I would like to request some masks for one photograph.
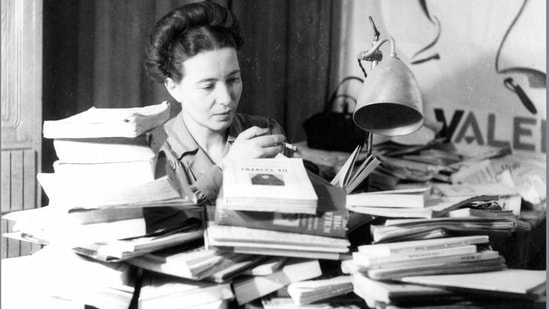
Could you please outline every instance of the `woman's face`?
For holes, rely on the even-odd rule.
[[[233,120],[242,91],[242,84],[237,54],[234,48],[228,47],[200,53],[184,61],[183,66],[183,79],[179,82],[168,79],[166,86],[171,95],[182,104],[182,112],[186,121],[193,121],[197,124],[215,132],[222,132],[228,128]]]

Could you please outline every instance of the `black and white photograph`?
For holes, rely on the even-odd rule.
[[[1,0],[1,16],[1,126],[0,309],[54,308],[69,309],[339,309],[546,308],[547,85],[547,5],[545,0]]]

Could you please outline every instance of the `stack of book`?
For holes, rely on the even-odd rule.
[[[72,248],[85,248],[81,252],[107,260],[114,258],[123,258],[145,252],[158,248],[149,244],[167,243],[175,244],[201,237],[200,225],[186,223],[199,220],[201,215],[196,205],[196,198],[190,191],[179,189],[168,169],[157,169],[158,153],[161,141],[151,139],[153,134],[162,136],[163,129],[162,124],[169,118],[169,105],[165,102],[157,105],[135,108],[92,108],[81,113],[64,119],[44,122],[44,137],[54,139],[55,150],[59,160],[54,163],[55,173],[39,173],[37,177],[49,200],[48,207],[13,213],[3,219],[15,221],[15,228],[9,236],[22,238],[44,244],[58,244]],[[183,218],[170,218],[171,214],[160,215],[162,226],[158,227],[146,224],[146,208],[170,206],[181,208]],[[145,236],[147,241],[134,239]],[[167,233],[174,234],[166,239]],[[147,245],[137,244],[144,241]]]
[[[352,278],[355,294],[359,295],[365,301],[369,308],[381,309],[388,308],[513,308],[545,308],[545,271],[540,271],[516,269],[506,269],[505,270],[477,273],[406,277],[399,281],[386,281],[374,280],[362,274],[353,274]]]
[[[117,109],[104,109],[94,108],[68,118],[44,123],[44,137],[54,139],[54,146],[59,160],[54,163],[54,173],[43,173],[36,176],[49,199],[49,205],[41,208],[10,213],[2,219],[15,222],[13,230],[3,236],[47,245],[27,260],[28,264],[75,265],[74,269],[51,268],[56,271],[47,277],[60,279],[49,284],[53,287],[63,287],[51,291],[52,295],[79,303],[93,305],[102,308],[128,308],[131,300],[135,302],[143,270],[123,261],[171,248],[179,248],[204,245],[204,210],[196,205],[196,198],[189,188],[176,184],[178,180],[163,163],[159,151],[165,137],[162,125],[169,117],[169,107],[167,103],[139,108]],[[219,300],[223,300],[233,294],[222,293]],[[44,254],[58,249],[59,254]],[[82,278],[79,282],[75,277],[82,274]]]
[[[353,259],[343,262],[342,266],[350,272],[366,274],[369,278],[377,280],[397,280],[403,277],[409,276],[431,274],[462,273],[468,273],[498,270],[506,267],[504,260],[497,251],[489,249],[489,238],[483,235],[478,236],[449,237],[425,240],[394,242],[392,243],[363,245],[359,246],[357,251],[353,253]]]
[[[349,242],[346,238],[346,226],[349,212],[344,209],[345,192],[314,176],[308,174],[301,159],[280,158],[278,159],[256,159],[239,161],[224,168],[223,189],[217,201],[214,217],[208,225],[207,234],[208,245],[233,251],[238,253],[296,257],[318,259],[340,259],[348,252]],[[296,202],[286,203],[286,201],[302,201],[303,205]]]
[[[191,193],[178,191],[174,177],[169,177],[166,171],[160,168],[158,152],[165,137],[162,125],[169,118],[169,106],[167,101],[157,105],[135,108],[92,108],[76,115],[63,119],[44,122],[44,138],[54,139],[54,148],[58,158],[53,165],[55,173],[40,173],[37,177],[49,200],[49,205],[69,209],[84,209],[103,208],[111,206],[141,206],[155,203],[159,206],[179,206],[183,204],[196,204]]]
[[[437,182],[450,183],[452,174],[459,170],[459,163],[465,158],[460,154],[449,144],[445,144],[443,139],[433,137],[432,139],[415,144],[406,144],[395,141],[388,141],[375,145],[373,151],[381,162],[380,166],[373,172],[370,178],[369,185],[371,189],[382,190],[391,190],[396,188],[400,184],[413,182],[418,183],[431,182],[429,181]]]

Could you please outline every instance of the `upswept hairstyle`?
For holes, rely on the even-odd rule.
[[[235,15],[224,7],[212,2],[200,2],[182,6],[172,11],[159,20],[152,30],[145,52],[145,58],[144,62],[146,71],[149,77],[157,82],[162,83],[168,78],[178,81],[182,80],[182,65],[185,60],[201,52],[227,47],[232,47],[238,50],[243,44],[239,23]]]

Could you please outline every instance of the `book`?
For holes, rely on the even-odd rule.
[[[188,228],[180,229],[175,231],[171,231],[157,235],[115,240],[104,242],[87,243],[74,247],[73,251],[79,254],[91,257],[97,260],[107,262],[118,262],[146,254],[146,253],[196,241],[203,238],[203,231],[201,227],[189,226]]]
[[[365,214],[390,218],[419,218],[430,219],[445,216],[449,211],[463,207],[463,206],[476,201],[491,201],[498,198],[490,195],[481,195],[479,196],[445,196],[437,198],[428,199],[423,208],[400,208],[378,207],[352,206],[348,203],[346,207],[348,210]]]
[[[210,249],[206,249],[202,246],[196,247],[179,246],[169,249],[150,253],[127,260],[129,264],[151,271],[192,280],[203,280],[221,283],[227,281],[266,260],[266,256],[254,256]]]
[[[484,244],[489,242],[489,237],[485,235],[475,235],[474,236],[448,237],[428,240],[406,241],[387,243],[360,245],[357,247],[357,251],[364,256],[387,256],[391,255],[415,252],[422,252],[430,250],[477,244]]]
[[[129,185],[138,185],[155,181],[156,163],[156,157],[145,160],[134,161],[116,162],[77,163],[75,163],[56,160],[53,164],[54,173],[60,177],[71,179],[84,179],[88,182],[104,185],[108,184],[114,186],[119,186],[120,184]]]
[[[76,303],[89,305],[94,307],[110,309],[129,308],[135,289],[135,273],[130,266],[122,263],[101,263],[75,254],[62,248],[51,246],[47,246],[30,256],[33,265],[29,265],[34,271],[31,276],[35,282],[40,285],[42,292],[63,299],[70,300]]]
[[[77,163],[94,163],[113,162],[144,161],[149,160],[155,157],[155,153],[149,145],[149,138],[145,133],[134,138],[85,138],[59,139],[53,139],[54,149],[59,160],[64,162]]]
[[[168,102],[166,101],[159,104],[141,107],[123,108],[100,108],[92,107],[85,111],[63,119],[57,120],[45,120],[43,126],[43,136],[50,139],[73,138],[92,138],[119,137],[134,138],[156,127],[161,125],[169,119],[170,108]]]
[[[351,255],[348,253],[330,252],[326,251],[304,250],[291,249],[281,248],[277,248],[245,247],[246,246],[241,247],[235,246],[236,247],[225,248],[223,249],[231,250],[236,253],[247,254],[264,255],[281,257],[304,258],[310,259],[331,260],[343,260],[350,259]]]
[[[370,256],[362,254],[359,252],[353,252],[353,261],[360,266],[371,268],[379,265],[416,260],[419,260],[436,257],[446,257],[456,255],[473,253],[477,252],[477,245],[464,245],[460,246],[440,249],[428,250],[417,252],[403,253],[386,256]]]
[[[318,205],[317,214],[286,213],[255,211],[243,211],[226,209],[222,192],[218,197],[215,210],[214,221],[220,225],[228,225],[270,230],[288,232],[343,238],[346,236],[349,212],[345,207],[345,202],[346,194],[344,190],[330,184],[319,176],[312,174],[308,174],[318,197]]]
[[[374,243],[387,242],[394,242],[403,238],[407,238],[417,233],[423,233],[439,229],[442,229],[455,236],[474,235],[484,235],[503,236],[510,235],[515,229],[516,224],[512,221],[489,218],[456,218],[440,217],[442,218],[424,219],[406,219],[398,220],[394,219],[385,221],[384,225],[371,225],[370,228]]]
[[[315,214],[317,210],[317,203],[318,199],[301,158],[269,158],[264,159],[235,160],[228,163],[223,170],[223,189],[224,201],[226,209],[253,211],[262,211],[288,213],[300,213]]]
[[[296,304],[304,305],[316,302],[337,296],[346,294],[353,291],[352,277],[348,275],[342,275],[325,279],[306,280],[304,281],[293,282],[289,284],[287,289],[289,294]]]
[[[402,263],[401,265],[395,264],[391,266],[385,265],[383,267],[366,270],[367,275],[371,278],[377,280],[397,280],[403,277],[408,276],[436,274],[463,273],[469,273],[498,270],[506,268],[504,259],[495,251],[486,251],[475,254],[468,254],[452,256],[445,259],[441,258],[426,259],[423,263]]]
[[[430,196],[431,187],[425,187],[423,188],[406,189],[396,190],[391,190],[361,193],[349,194],[347,197],[347,205],[358,207],[378,207],[401,208],[421,208],[425,207]]]
[[[350,155],[330,182],[332,185],[343,188],[348,193],[352,193],[376,168],[380,163],[379,159],[372,155],[366,156],[360,165],[357,166],[357,162],[360,156],[362,145],[358,145]]]
[[[375,303],[391,304],[403,299],[417,299],[421,297],[438,298],[454,294],[451,291],[438,287],[425,286],[399,282],[382,281],[374,280],[361,273],[356,273],[352,275],[353,289],[355,293],[365,300],[368,306],[372,308],[377,307]]]
[[[230,283],[214,283],[203,281],[195,281],[152,272],[145,272],[139,296],[138,304],[138,308],[143,309],[150,309],[163,308],[167,309],[192,308],[196,306],[211,304],[224,300],[230,300],[234,298]]]
[[[448,217],[458,217],[463,218],[470,217],[493,218],[497,219],[513,221],[516,225],[516,230],[528,231],[532,228],[528,222],[518,219],[515,215],[512,210],[499,210],[476,208],[472,208],[468,207],[454,210],[448,213]]]
[[[37,178],[49,199],[49,205],[67,209],[90,209],[112,207],[141,206],[196,206],[196,197],[191,192],[183,192],[185,195],[178,189],[171,178],[167,175],[143,184],[114,186],[109,183],[102,183],[96,182],[86,183],[86,179],[75,179],[71,177],[63,177],[55,173],[38,173]]]
[[[283,257],[271,256],[266,259],[259,264],[247,270],[243,273],[244,275],[255,276],[262,276],[271,274],[278,270],[285,263],[287,258]]]
[[[436,275],[451,274],[476,273],[480,272],[495,271],[504,269],[507,267],[502,257],[494,259],[475,261],[469,261],[453,263],[443,263],[436,265],[426,265],[414,267],[392,268],[373,269],[368,271],[368,276],[373,279],[378,280],[399,280],[404,277],[411,276]]]
[[[342,261],[341,265],[341,269],[343,273],[347,274],[362,273],[366,274],[370,271],[383,269],[390,271],[396,269],[412,269],[425,266],[426,265],[434,265],[432,266],[454,263],[497,259],[501,258],[498,251],[484,249],[477,252],[460,254],[449,256],[438,256],[421,259],[414,259],[406,261],[399,261],[380,264],[369,266],[364,266],[352,259]]]
[[[545,286],[546,282],[546,270],[508,269],[502,269],[504,270],[478,273],[450,274],[446,275],[428,276],[411,276],[402,278],[401,281],[409,283],[456,289],[472,292],[479,291],[500,293],[505,294],[524,295],[526,296],[537,291],[540,286]]]
[[[294,282],[306,280],[318,277],[322,275],[320,264],[317,260],[289,259],[282,268],[272,274],[265,276],[257,276],[235,279],[232,284],[233,290],[238,304],[242,305],[278,290]]]
[[[74,225],[82,225],[98,223],[105,223],[123,220],[136,219],[143,218],[143,208],[138,207],[118,208],[101,209],[69,211],[51,206],[44,206],[42,207],[15,211],[2,215],[2,219],[23,225],[36,226],[47,224]]]
[[[274,231],[233,226],[227,226],[212,224],[210,223],[207,228],[207,240],[209,245],[221,247],[230,247],[270,249],[281,249],[301,251],[314,251],[325,252],[346,253],[350,244],[347,239],[295,233]]]
[[[30,209],[17,212],[3,219],[13,222],[12,233],[8,233],[3,236],[43,244],[53,244],[68,247],[74,247],[80,245],[146,235],[147,231],[146,223],[143,218],[133,218],[111,222],[84,224],[79,224],[66,219],[61,215],[56,215],[42,211],[35,211],[35,209]],[[31,216],[25,216],[28,211]]]

